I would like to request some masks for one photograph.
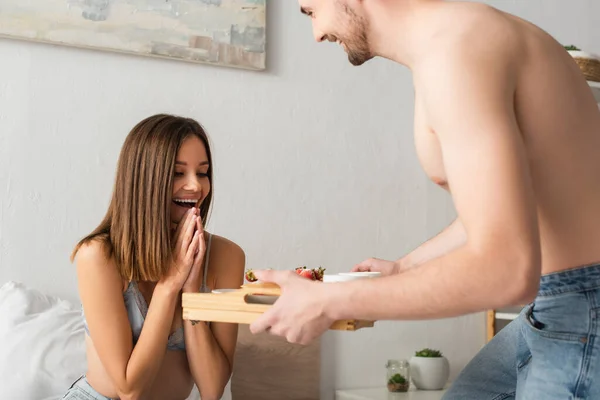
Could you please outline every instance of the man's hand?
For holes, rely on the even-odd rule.
[[[396,274],[401,271],[401,267],[399,261],[391,261],[383,260],[375,258],[370,258],[356,265],[352,268],[351,272],[380,272],[382,276],[387,276]]]
[[[282,293],[273,306],[249,326],[252,333],[268,332],[274,335],[285,337],[288,342],[306,345],[321,335],[330,328],[334,321],[325,314],[328,298],[326,289],[323,283],[301,277],[292,271],[283,271],[263,270],[254,272],[257,279],[264,282],[271,282],[280,286]]]

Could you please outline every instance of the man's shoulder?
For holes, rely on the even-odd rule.
[[[439,8],[437,17],[446,34],[453,35],[460,35],[493,36],[499,30],[507,32],[515,30],[516,26],[512,25],[512,22],[517,21],[517,17],[489,5],[475,2],[446,2],[444,6]]]
[[[503,13],[489,6],[474,3],[474,6],[462,5],[458,7],[447,7],[440,16],[443,22],[424,45],[415,65],[414,71],[416,79],[420,76],[427,80],[431,79],[433,75],[442,78],[446,77],[450,78],[456,73],[484,73],[494,74],[518,68],[520,58],[525,52],[522,42],[519,38],[518,25]]]
[[[518,47],[520,42],[519,38],[522,34],[522,21],[516,17],[484,4],[474,3],[459,3],[449,2],[445,7],[441,7],[436,17],[437,26],[430,37],[428,47],[435,49],[439,52],[454,53],[466,52],[475,55],[479,52],[485,50],[500,52],[504,49]]]
[[[429,42],[413,67],[415,89],[432,124],[434,116],[445,112],[444,109],[452,109],[457,101],[462,104],[470,103],[475,109],[483,104],[496,105],[510,101],[516,88],[522,65],[522,57],[526,52],[518,36],[518,28],[511,26],[513,22],[491,7],[479,5],[475,7],[462,6],[457,8],[449,7],[447,13],[442,15],[443,24],[432,36]]]

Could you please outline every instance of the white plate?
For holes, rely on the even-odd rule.
[[[346,276],[341,275],[337,274],[325,274],[323,277],[323,282],[325,283],[342,282],[353,281],[351,280],[361,279],[360,277]]]
[[[348,273],[330,274],[325,274],[323,278],[323,282],[331,283],[332,282],[345,282],[354,280],[370,278],[382,275],[378,272],[346,272]]]
[[[215,294],[226,293],[234,292],[240,289],[216,289],[211,292]]]
[[[366,278],[370,278],[379,276],[382,274],[379,272],[368,271],[365,271],[361,272],[344,272],[339,274],[339,275],[344,276],[348,276]]]

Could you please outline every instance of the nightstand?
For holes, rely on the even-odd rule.
[[[385,386],[378,388],[353,389],[347,390],[336,390],[335,397],[336,400],[441,400],[446,390],[416,390],[412,389],[404,393],[390,393]]]

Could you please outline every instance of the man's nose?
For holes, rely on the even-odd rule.
[[[313,28],[313,32],[315,39],[317,42],[321,42],[325,40],[326,39],[326,35],[318,29],[314,27]]]

